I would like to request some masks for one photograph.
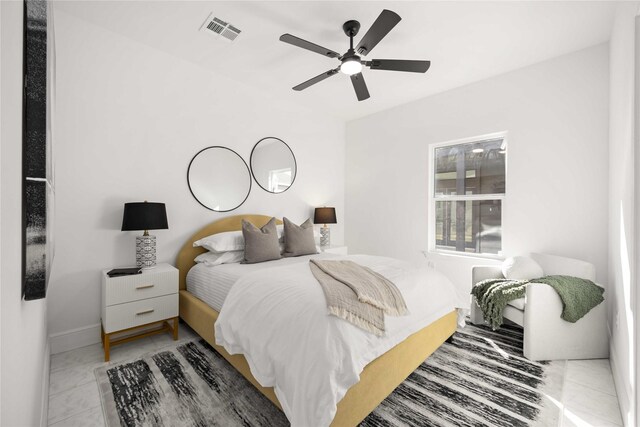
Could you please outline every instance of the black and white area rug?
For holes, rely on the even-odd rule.
[[[377,408],[362,422],[361,427],[409,426],[557,426],[560,411],[559,405],[565,362],[530,362],[522,356],[522,330],[508,325],[495,332],[486,327],[468,325],[456,332],[451,343],[445,343],[413,373]],[[177,344],[130,361],[99,367],[96,372],[106,424],[112,426],[288,426],[285,415],[259,392],[202,339]]]

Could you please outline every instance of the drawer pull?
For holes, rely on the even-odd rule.
[[[154,287],[154,284],[147,284],[149,285],[145,285],[137,286],[136,289],[137,290],[145,289]]]
[[[150,313],[154,312],[154,309],[150,309],[146,310],[136,313],[136,315],[141,315]]]

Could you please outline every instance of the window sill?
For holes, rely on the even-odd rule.
[[[487,254],[465,253],[453,251],[442,250],[432,249],[427,252],[431,255],[439,255],[447,257],[465,258],[472,259],[484,259],[498,261],[504,261],[505,257],[503,255],[493,254]]]

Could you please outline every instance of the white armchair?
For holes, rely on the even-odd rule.
[[[530,283],[527,287],[525,297],[509,303],[503,312],[503,317],[510,320],[524,328],[524,356],[531,360],[588,359],[607,358],[609,352],[605,301],[601,303],[575,323],[567,322],[560,317],[562,310],[562,302],[555,290],[546,284]],[[541,254],[529,254],[542,268],[545,275],[568,275],[595,281],[595,267],[587,262],[558,256]],[[500,266],[473,266],[472,271],[473,284],[485,279],[496,278],[504,278]],[[471,308],[471,324],[483,324],[485,321],[481,310],[474,298]]]

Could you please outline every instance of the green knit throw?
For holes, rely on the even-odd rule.
[[[551,286],[558,294],[562,302],[563,308],[561,319],[572,323],[576,322],[604,300],[604,289],[589,280],[570,276],[554,275],[531,280],[521,280],[487,279],[476,284],[471,291],[482,311],[485,318],[494,330],[499,328],[503,321],[502,311],[510,301],[526,296],[526,286],[530,283],[542,283]]]
[[[509,301],[524,297],[526,292],[526,287],[529,281],[522,280],[488,279],[480,282],[473,286],[471,293],[475,298],[484,315],[485,320],[488,321],[493,330],[499,329],[503,322],[503,311]]]

